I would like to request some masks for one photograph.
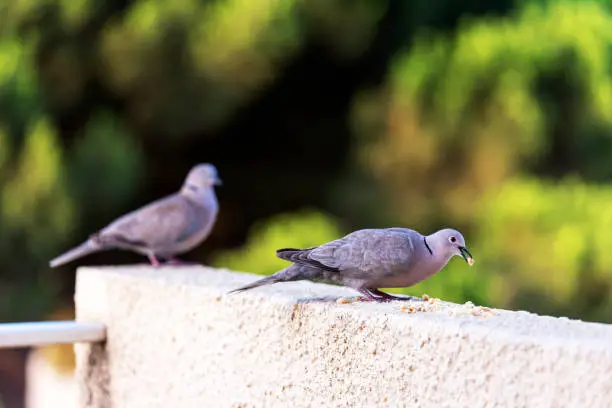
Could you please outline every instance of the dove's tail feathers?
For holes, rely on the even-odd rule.
[[[268,285],[279,282],[278,278],[276,278],[272,275],[258,280],[250,284],[228,292],[228,294],[232,294],[241,292],[265,285]]]
[[[269,285],[280,282],[287,282],[300,279],[298,272],[293,266],[282,270],[272,275],[265,277],[245,286],[238,288],[227,293],[229,294],[238,293],[258,287],[262,286]]]
[[[308,256],[311,251],[317,247],[310,247],[312,248],[300,249],[290,248],[286,248],[278,249],[276,252],[277,257],[281,259],[293,262],[297,262],[304,261],[308,260]]]
[[[336,267],[327,265],[317,260],[310,258],[311,252],[318,247],[311,247],[303,249],[286,248],[277,250],[276,254],[278,258],[298,264],[317,268],[325,271],[334,272],[340,272]]]
[[[91,240],[89,240],[84,243],[70,250],[55,258],[50,261],[50,267],[54,268],[65,264],[89,254],[100,251],[102,249],[100,245],[96,243]]]

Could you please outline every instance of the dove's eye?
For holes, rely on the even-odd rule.
[[[449,240],[451,243],[455,243],[457,241],[456,237],[452,236],[449,238]]]

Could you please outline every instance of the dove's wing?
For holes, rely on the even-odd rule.
[[[344,237],[317,247],[303,250],[282,249],[278,256],[296,263],[307,264],[327,271],[341,273],[345,276],[358,279],[369,279],[373,277],[390,276],[404,271],[409,268],[415,256],[414,237],[416,233],[411,230],[394,228],[396,229],[368,229],[356,231]]]
[[[99,235],[100,239],[105,243],[113,243],[154,249],[174,244],[189,234],[190,230],[197,228],[193,206],[181,195],[176,194],[156,201],[118,219],[102,230]]]

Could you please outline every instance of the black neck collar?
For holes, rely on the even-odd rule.
[[[196,192],[200,189],[198,187],[194,185],[189,183],[185,183],[184,186],[186,188],[191,191]]]
[[[424,244],[426,248],[429,252],[432,256],[433,255],[433,251],[432,250],[428,244],[425,236],[423,239]]]

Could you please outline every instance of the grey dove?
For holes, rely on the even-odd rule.
[[[216,168],[213,164],[204,163],[196,165],[190,170],[179,192],[153,202],[121,217],[90,237],[87,241],[50,261],[50,267],[56,267],[92,253],[110,249],[128,250],[147,256],[151,264],[157,267],[160,263],[159,258],[175,263],[181,262],[173,257],[197,247],[208,237],[215,223],[219,207],[213,186],[222,184]]]
[[[301,249],[286,248],[277,250],[276,254],[279,258],[292,262],[292,265],[272,275],[230,292],[233,293],[279,282],[307,280],[346,286],[355,289],[365,296],[366,301],[386,301],[405,298],[394,296],[377,289],[380,288],[410,287],[439,272],[453,256],[460,256],[471,266],[474,261],[472,256],[466,247],[465,240],[459,231],[452,229],[442,229],[429,235],[425,236],[414,230],[405,228],[387,228],[385,229],[364,229],[353,232],[341,238],[316,247]]]

